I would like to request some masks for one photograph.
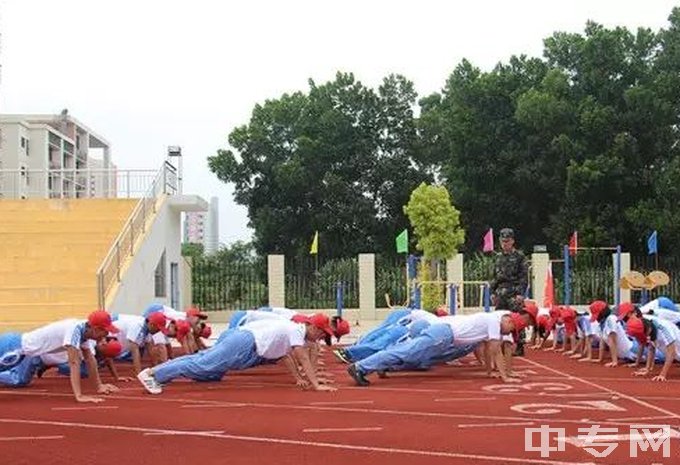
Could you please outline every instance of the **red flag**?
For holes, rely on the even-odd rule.
[[[578,247],[578,234],[575,230],[571,237],[569,243],[569,249],[570,255],[574,255],[577,253]]]
[[[543,303],[543,308],[551,308],[554,304],[554,287],[552,269],[552,262],[549,262],[546,275],[545,284]]]
[[[490,228],[483,238],[483,252],[493,252],[494,248],[493,239],[493,230],[494,229]]]

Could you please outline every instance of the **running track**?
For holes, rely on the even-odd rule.
[[[344,367],[325,351],[326,368],[335,374],[337,393],[298,391],[282,366],[268,366],[230,375],[219,383],[174,382],[159,396],[147,395],[136,381],[118,384],[123,389],[100,404],[78,404],[73,401],[67,378],[48,374],[28,388],[0,390],[0,454],[4,462],[14,464],[63,464],[98,463],[114,459],[115,463],[161,465],[170,461],[181,464],[283,464],[320,463],[324,465],[371,464],[409,465],[580,464],[650,464],[678,465],[680,458],[680,370],[674,366],[671,382],[657,383],[632,377],[631,369],[625,367],[611,368],[574,362],[557,354],[532,352],[516,361],[517,369],[527,376],[520,385],[507,385],[485,377],[480,368],[467,365],[460,367],[443,366],[431,371],[394,374],[387,379],[371,377],[372,385],[366,389],[354,386]],[[638,458],[630,458],[631,424],[671,426],[670,457],[663,457],[663,449],[638,451]],[[539,451],[525,451],[525,428],[537,428],[542,425],[564,429],[566,440],[558,441],[556,435],[550,436],[550,445],[556,449],[543,458]],[[607,457],[597,458],[586,451],[579,429],[596,425],[617,430],[599,432],[608,435],[616,448]],[[606,450],[607,444],[593,445],[594,452]],[[85,390],[92,390],[88,380],[84,381]],[[538,434],[534,436],[534,445],[539,446]]]

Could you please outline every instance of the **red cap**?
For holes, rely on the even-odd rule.
[[[551,326],[551,320],[549,316],[545,315],[539,315],[537,319],[537,326],[540,328],[544,328],[549,331],[549,329]]]
[[[187,321],[183,320],[175,320],[176,332],[175,337],[178,341],[182,341],[191,331],[191,325]]]
[[[87,320],[89,325],[96,328],[104,329],[110,333],[118,333],[119,329],[112,324],[111,317],[109,313],[103,310],[97,310],[89,315]]]
[[[565,331],[567,336],[571,336],[575,334],[577,330],[575,319],[565,319],[564,322]]]
[[[350,333],[350,326],[348,320],[338,319],[335,324],[335,328],[334,333],[335,337],[339,340],[341,336],[345,335]]]
[[[549,312],[550,313],[550,317],[555,320],[559,319],[561,313],[560,306],[556,305],[552,305]]]
[[[310,323],[310,318],[303,314],[298,314],[300,313],[293,315],[291,319],[292,322],[300,324],[301,323]]]
[[[514,325],[515,329],[514,330],[515,333],[519,333],[519,332],[527,327],[527,325],[520,314],[512,312],[511,312],[506,316],[509,316]]]
[[[534,324],[536,324],[538,316],[538,308],[534,302],[530,301],[525,301],[524,306],[524,310],[531,315],[531,316],[533,320]]]
[[[570,307],[561,307],[561,309],[560,314],[562,319],[564,320],[565,324],[568,322],[574,322],[576,318],[576,313],[574,309]]]
[[[589,307],[591,314],[591,322],[592,322],[596,321],[599,315],[608,305],[607,303],[601,300],[597,300],[597,301],[592,302]]]
[[[97,347],[97,351],[105,358],[113,358],[119,355],[122,351],[122,346],[120,342],[114,339],[105,343],[99,344]]]
[[[167,318],[165,314],[161,312],[154,312],[147,317],[147,321],[154,324],[159,329],[162,334],[167,334],[168,331],[166,327],[167,323]]]
[[[212,332],[212,330],[210,326],[206,325],[202,330],[200,334],[200,337],[204,338],[208,338],[211,336]]]
[[[437,317],[441,317],[449,315],[449,312],[443,307],[439,307],[435,310],[435,314]]]
[[[635,311],[635,306],[630,302],[624,302],[619,305],[618,310],[618,320],[622,320],[627,316],[634,313]]]
[[[647,344],[647,335],[646,337],[643,321],[639,318],[635,317],[631,317],[628,321],[626,325],[626,333],[630,336],[636,339],[642,344]]]
[[[334,334],[333,330],[330,324],[330,320],[328,316],[322,313],[318,313],[309,317],[309,324],[310,324],[318,328],[323,330],[328,336],[333,336]]]
[[[191,307],[186,310],[187,317],[197,317],[201,319],[207,319],[208,315],[205,313],[201,312],[199,308],[195,307]]]

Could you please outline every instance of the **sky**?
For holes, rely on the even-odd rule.
[[[246,208],[233,202],[233,187],[218,180],[208,169],[207,157],[228,146],[227,135],[236,127],[247,124],[254,105],[283,94],[308,89],[308,78],[320,83],[333,79],[337,71],[351,72],[366,85],[376,87],[387,74],[398,73],[413,81],[420,96],[440,91],[450,73],[464,57],[485,71],[514,55],[542,56],[543,40],[555,31],[582,32],[588,19],[606,26],[664,28],[675,1],[662,0],[479,0],[475,1],[431,0],[346,0],[333,2],[314,0],[183,1],[165,0],[0,0],[0,113],[58,113],[64,109],[112,143],[112,160],[121,169],[155,169],[162,165],[168,145],[181,145],[184,156],[184,192],[205,198],[218,197],[220,205],[220,240],[224,245],[251,238]]]

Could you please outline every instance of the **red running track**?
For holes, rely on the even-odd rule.
[[[673,368],[671,382],[658,383],[633,377],[631,369],[624,367],[611,368],[574,362],[554,353],[532,353],[515,361],[518,370],[526,375],[521,384],[511,386],[486,377],[480,368],[443,366],[431,371],[394,374],[387,379],[372,378],[370,388],[355,387],[342,365],[325,353],[326,368],[335,374],[337,393],[299,391],[281,366],[268,366],[229,375],[220,383],[173,382],[158,396],[147,395],[137,382],[118,384],[123,389],[100,404],[78,404],[73,401],[67,378],[48,374],[28,388],[0,391],[0,454],[4,462],[14,464],[56,464],[115,463],[160,465],[168,462],[194,464],[282,464],[321,463],[325,465],[370,464],[410,465],[533,464],[649,464],[677,465],[680,461],[680,370]],[[630,457],[630,438],[632,424],[671,426],[670,457],[664,457],[664,449],[639,451],[637,459]],[[597,424],[612,431],[601,431],[616,448],[607,456],[598,458],[587,451],[580,430]],[[554,449],[542,457],[541,451],[525,451],[525,428],[563,428],[565,440],[559,441],[553,432],[546,443]],[[608,448],[606,443],[592,446],[595,454]],[[539,446],[539,433],[534,435],[534,446]]]

